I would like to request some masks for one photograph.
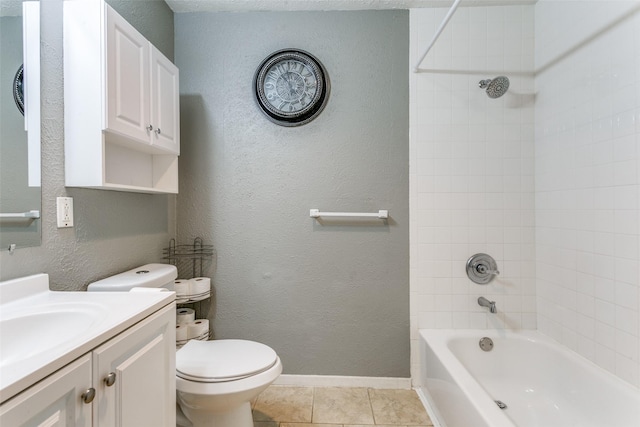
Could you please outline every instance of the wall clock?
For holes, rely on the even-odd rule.
[[[286,49],[274,52],[261,63],[257,69],[254,78],[254,95],[259,106],[268,119],[279,125],[292,127],[306,124],[316,118],[324,108],[328,99],[330,88],[328,75],[324,67],[316,57],[304,51],[293,49]]]

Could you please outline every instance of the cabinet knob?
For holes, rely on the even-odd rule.
[[[156,134],[159,135],[161,134],[161,132],[160,128],[156,128],[155,131]]]
[[[146,129],[149,131],[153,131],[153,127],[151,124],[147,126]]]
[[[107,387],[110,387],[115,383],[116,379],[116,374],[115,372],[111,372],[104,378],[104,382]]]
[[[91,403],[94,399],[96,394],[96,392],[94,388],[90,388],[86,390],[85,391],[81,396],[82,401],[86,404],[87,404]]]

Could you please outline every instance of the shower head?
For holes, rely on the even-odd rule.
[[[486,90],[487,95],[491,98],[498,98],[505,94],[509,87],[509,79],[504,76],[499,76],[491,80],[492,79],[481,80],[479,83],[479,87]]]

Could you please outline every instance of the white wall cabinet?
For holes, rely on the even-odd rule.
[[[175,427],[175,303],[162,309],[9,400],[0,407],[0,426],[77,427],[119,426],[124,427]],[[96,394],[89,403],[86,393],[91,389]]]
[[[178,193],[178,156],[180,152],[179,93],[179,70],[167,58],[122,17],[103,1],[64,0],[65,181],[67,186],[72,186],[146,192]]]

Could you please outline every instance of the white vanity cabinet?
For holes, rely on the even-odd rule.
[[[178,156],[180,152],[179,93],[179,71],[175,65],[104,1],[64,0],[64,13],[65,182],[67,186],[158,193],[178,193]]]
[[[126,427],[175,427],[175,304],[172,303],[111,339],[7,401],[0,406],[0,426],[14,427],[25,426],[52,427],[72,426],[77,427],[117,426]],[[90,393],[95,393],[92,399]]]
[[[96,427],[110,427],[114,426],[129,427],[162,427],[175,426],[175,303],[157,314],[133,327],[104,344],[93,351],[93,381],[96,392],[94,418]]]
[[[92,405],[82,402],[82,395],[91,388],[91,355],[87,354],[78,359],[0,406],[0,426],[15,427],[23,426],[52,427],[92,427]]]

